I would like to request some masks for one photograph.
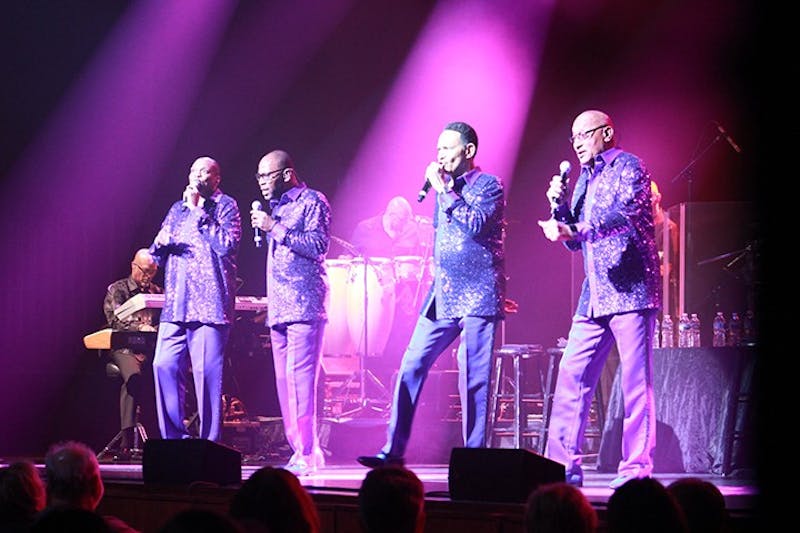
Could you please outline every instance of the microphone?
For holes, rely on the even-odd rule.
[[[715,124],[719,133],[723,136],[728,143],[737,153],[741,154],[742,152],[741,148],[738,145],[731,137],[725,129],[719,123],[715,121]]]
[[[421,202],[426,198],[427,194],[431,187],[431,182],[426,179],[425,183],[424,184],[418,194],[417,201]]]
[[[422,187],[418,194],[417,201],[422,202],[426,197],[431,187],[430,181],[426,178],[425,182]],[[444,171],[442,163],[441,165],[440,163],[438,171],[441,176]]]
[[[571,165],[569,161],[564,160],[559,164],[560,178],[562,184],[562,188],[566,188],[568,183],[568,174],[571,169]],[[559,206],[559,203],[557,199],[551,198],[550,200],[551,210],[554,217],[556,211]]]
[[[254,230],[254,242],[256,247],[259,248],[262,246],[263,237],[262,236],[262,230],[256,227]],[[251,203],[251,210],[256,211],[262,211],[262,205],[260,201],[256,200]]]

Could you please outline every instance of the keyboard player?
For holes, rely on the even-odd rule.
[[[130,275],[109,285],[105,298],[103,308],[108,324],[113,330],[136,331],[156,331],[160,309],[154,308],[142,309],[121,320],[113,312],[131,297],[141,293],[163,293],[162,289],[152,281],[157,272],[158,267],[147,249],[139,249],[132,260]],[[135,413],[143,391],[142,378],[142,366],[149,354],[137,353],[127,348],[111,350],[110,356],[114,363],[119,367],[123,381],[120,391],[120,419],[122,438],[117,455],[118,459],[128,459],[130,455],[136,421]]]

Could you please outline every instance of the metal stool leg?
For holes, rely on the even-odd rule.
[[[554,394],[553,387],[553,381],[556,365],[563,350],[558,348],[552,348],[547,350],[548,356],[548,365],[542,397],[542,424],[540,428],[540,432],[538,446],[538,453],[544,454],[549,433],[549,420],[552,408],[552,402]]]
[[[502,357],[495,355],[495,367],[494,374],[495,376],[491,396],[491,403],[488,426],[486,433],[487,447],[494,447],[494,437],[498,399],[502,377]]]
[[[514,429],[513,427],[514,448],[520,449],[521,445],[521,439],[522,417],[524,416],[522,412],[521,392],[522,384],[520,366],[520,355],[516,353],[513,357],[514,385]]]

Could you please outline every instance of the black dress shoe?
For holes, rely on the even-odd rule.
[[[577,487],[583,487],[583,473],[581,469],[575,469],[566,473],[565,480],[567,484]]]
[[[387,466],[404,466],[405,462],[402,457],[389,456],[382,452],[375,455],[364,456],[360,456],[356,459],[360,464],[369,468],[377,468]]]

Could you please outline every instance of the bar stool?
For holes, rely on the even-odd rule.
[[[133,438],[132,447],[130,450],[131,458],[142,458],[144,444],[148,439],[144,425],[140,422],[141,406],[137,403],[135,410],[135,424],[133,428]],[[117,449],[122,440],[124,430],[120,430],[106,445],[97,455],[97,459],[101,460],[108,454]],[[111,379],[121,378],[121,369],[112,361],[108,361],[105,367],[106,375]]]
[[[521,448],[522,438],[526,436],[536,437],[538,442],[536,448],[539,453],[543,453],[545,445],[552,398],[553,374],[562,350],[558,349],[544,350],[542,346],[537,344],[506,344],[495,351],[494,379],[490,396],[490,408],[487,431],[487,447],[493,447],[495,436],[511,432],[514,448]],[[538,390],[529,392],[523,390],[524,382],[521,361],[538,359]],[[510,427],[497,427],[498,403],[511,401],[513,416]],[[539,422],[537,431],[525,431],[528,427],[528,410],[523,407],[531,405],[541,405],[541,410],[538,414]],[[510,366],[511,374],[507,373]]]

